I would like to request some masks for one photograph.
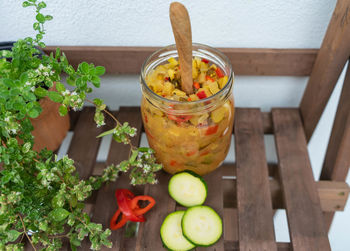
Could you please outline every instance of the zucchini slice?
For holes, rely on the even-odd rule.
[[[206,183],[202,178],[202,177],[190,171],[185,171],[174,175],[169,181],[168,190],[171,197],[177,202],[181,205],[185,207],[190,207],[199,205],[203,204],[207,196],[207,187]]]
[[[222,221],[219,215],[211,208],[207,206],[195,206],[187,209],[182,219],[182,227],[183,235],[192,243],[197,246],[208,246],[212,245],[217,242],[220,238],[222,234],[223,230],[223,226]]]
[[[168,215],[165,219],[160,229],[160,233],[163,244],[167,249],[177,251],[185,251],[193,249],[195,246],[184,237],[182,232],[181,223],[182,218],[185,212],[186,211],[177,211]]]

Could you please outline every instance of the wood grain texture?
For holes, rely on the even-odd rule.
[[[181,68],[180,75],[181,73],[181,89],[189,95],[193,93],[192,65],[192,38],[191,25],[189,15],[187,10],[184,5],[178,2],[174,2],[170,4],[169,14],[173,32],[175,38],[177,51],[178,51],[179,61]]]
[[[224,244],[225,246],[225,251],[240,251],[239,247],[239,243],[236,241],[226,241],[226,239]],[[292,247],[291,247],[290,243],[287,243],[280,242],[276,243],[278,251],[292,251]]]
[[[124,188],[132,190],[136,194],[143,194],[144,187],[132,187],[130,184],[130,180],[127,174],[122,174],[116,181],[103,186],[98,192],[95,205],[93,209],[93,214],[92,221],[101,223],[104,228],[109,227],[110,220],[117,208],[117,203],[115,197],[115,190],[119,188]],[[118,113],[119,114],[114,113],[118,118],[121,123],[128,121],[131,126],[137,128],[137,131],[140,132],[142,124],[139,108],[133,107],[122,107]],[[136,241],[136,238],[131,237],[127,238],[124,238],[125,231],[125,227],[121,229],[113,231],[109,239],[113,242],[113,250],[130,250],[129,248],[133,249]],[[112,141],[108,155],[107,161],[107,165],[114,163],[116,164],[128,158],[129,152],[129,146]],[[133,145],[139,145],[140,139],[140,133],[131,139]],[[89,241],[84,241],[80,250],[88,250],[90,245]],[[111,250],[104,247],[102,250]]]
[[[279,172],[287,213],[289,228],[293,249],[300,251],[317,251],[330,250],[330,245],[324,225],[322,212],[316,186],[313,175],[310,162],[308,155],[307,144],[301,121],[300,114],[298,109],[272,109],[272,117],[274,126],[276,146],[279,163]]]
[[[260,75],[283,76],[306,76],[310,75],[314,63],[317,55],[318,49],[283,49],[251,48],[217,48],[221,51],[228,57],[231,62],[235,75]],[[60,46],[61,50],[65,53],[70,63],[76,68],[78,63],[84,61],[90,62],[96,65],[102,65],[106,67],[106,73],[133,74],[140,74],[142,64],[148,56],[161,47],[132,47],[110,46]],[[55,53],[56,46],[48,46],[44,49],[46,53]]]
[[[100,138],[95,137],[102,132],[103,128],[97,128],[93,118],[94,116],[95,109],[91,107],[87,107],[80,113],[77,123],[76,121],[75,129],[72,140],[67,153],[69,157],[73,159],[78,172],[81,179],[87,179],[91,174],[93,170],[96,160],[97,155],[101,140]]]
[[[204,176],[205,181],[207,182],[208,190],[208,194],[206,200],[204,204],[212,208],[218,213],[222,220],[224,217],[223,197],[222,178],[222,168],[219,168],[215,170],[215,171]],[[223,251],[224,249],[224,232],[223,235],[218,242],[217,242],[213,245],[209,247],[202,248],[198,248],[195,250],[200,251]],[[226,229],[225,225],[231,223],[223,221],[223,229]]]
[[[324,109],[335,86],[344,66],[350,55],[350,1],[346,0],[338,0],[321,47],[316,59],[315,63],[302,99],[300,105],[301,112],[304,124],[307,140],[310,139]]]
[[[239,235],[239,244],[240,250],[264,250],[268,251],[277,250],[274,234],[273,216],[270,187],[269,188],[268,171],[264,143],[263,127],[262,116],[259,109],[236,109],[235,128],[236,171],[237,181],[237,200]]]
[[[160,229],[161,225],[165,218],[168,214],[175,211],[176,204],[174,200],[168,195],[168,183],[171,176],[163,171],[158,173],[158,177],[159,183],[156,185],[149,185],[146,194],[152,196],[156,201],[156,205],[152,209],[147,215],[147,221],[140,224],[139,232],[137,238],[135,251],[164,250],[160,236]]]
[[[334,122],[331,135],[329,141],[324,163],[320,178],[322,180],[328,180],[345,181],[347,176],[350,164],[350,66],[348,65],[347,71],[343,85]],[[325,217],[325,222],[328,229],[330,228],[333,219],[334,213],[329,213]]]

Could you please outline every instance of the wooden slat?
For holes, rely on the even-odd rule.
[[[346,182],[328,181],[316,181],[318,195],[320,199],[321,208],[323,212],[328,212],[343,211],[347,201],[350,189]],[[237,208],[236,201],[237,201],[236,194],[236,179],[224,179],[222,182],[223,187],[224,199],[224,208]],[[274,179],[270,179],[269,182],[271,194],[272,201],[272,205],[273,209],[284,209],[285,207],[282,193],[280,184],[278,180]]]
[[[277,250],[274,236],[273,217],[272,204],[270,194],[268,175],[268,168],[265,153],[263,130],[262,116],[259,109],[236,109],[235,128],[235,138],[237,189],[237,199],[239,234],[239,244],[240,250]]]
[[[306,136],[309,141],[324,109],[335,86],[345,64],[350,55],[350,1],[346,0],[338,0],[320,50],[318,54],[303,97],[301,102],[300,107],[305,129]]]
[[[227,55],[231,62],[236,75],[274,75],[297,76],[308,76],[311,72],[318,50],[314,49],[294,49],[240,48],[218,48]],[[158,47],[129,47],[107,46],[60,46],[67,56],[71,64],[76,67],[78,63],[83,61],[92,62],[96,65],[102,65],[106,67],[107,73],[139,74],[142,64],[150,54],[160,48]],[[44,49],[46,53],[55,52],[57,46],[49,46]]]
[[[204,204],[211,207],[218,213],[222,220],[223,219],[224,219],[223,196],[222,179],[222,168],[218,168],[217,170],[204,176],[204,178],[207,183],[208,189],[208,193],[207,198]],[[218,251],[223,251],[224,249],[224,236],[222,236],[220,240],[212,246],[204,248],[198,248],[195,250]],[[229,223],[224,221],[223,222],[223,227],[225,230],[225,225]]]
[[[131,187],[129,178],[127,174],[123,174],[114,182],[103,186],[98,192],[95,207],[94,205],[93,212],[92,221],[101,223],[105,229],[109,226],[109,222],[114,213],[117,209],[117,203],[115,199],[115,190],[118,188],[124,188],[133,190],[137,194],[143,194],[143,187]],[[122,107],[117,115],[119,121],[123,122],[128,121],[131,126],[137,128],[138,134],[131,139],[133,145],[138,145],[140,141],[140,132],[142,124],[139,108],[132,108]],[[112,163],[117,164],[129,157],[129,146],[112,141],[107,160],[107,165]],[[112,240],[114,250],[127,250],[129,244],[135,244],[135,238],[123,238],[125,232],[125,228],[121,228],[123,229],[112,231],[112,236],[108,239]],[[88,250],[90,246],[89,241],[84,241],[80,250]],[[110,249],[104,248],[101,250],[108,250]],[[140,189],[135,191],[135,188]]]
[[[330,250],[330,245],[324,225],[320,203],[308,155],[307,144],[300,116],[298,109],[272,109],[272,117],[274,126],[276,146],[279,162],[279,172],[287,213],[289,228],[293,249],[299,251],[326,250]]]
[[[75,111],[71,110],[70,112],[69,110],[70,125],[70,129],[68,130],[73,131],[74,131],[76,123],[78,120],[81,112],[79,111]]]
[[[350,65],[348,65],[347,71],[343,85],[333,126],[331,135],[329,141],[324,163],[320,178],[322,180],[330,180],[345,181],[349,169],[350,163],[350,156],[349,152],[350,146]],[[325,216],[325,225],[329,230],[335,213],[327,213]]]
[[[226,239],[224,244],[225,246],[225,251],[239,251],[239,243],[236,241],[226,241]],[[277,243],[276,243],[278,251],[292,251],[292,249],[290,243],[287,243],[279,242]]]
[[[171,176],[163,171],[161,171],[158,175],[159,184],[155,185],[148,185],[146,189],[145,193],[151,196],[156,199],[156,204],[154,208],[147,214],[147,221],[140,224],[139,230],[136,243],[135,251],[146,250],[144,251],[153,250],[163,250],[163,246],[160,237],[160,228],[163,221],[168,214],[175,211],[176,204],[174,200],[168,195],[168,182]]]
[[[76,124],[74,133],[67,155],[75,161],[75,165],[79,174],[81,179],[85,179],[90,176],[94,167],[100,143],[101,139],[95,137],[102,132],[102,128],[97,128],[93,118],[94,118],[94,108],[86,107],[80,114]]]
[[[238,241],[238,222],[237,209],[233,208],[224,208],[224,240],[231,241]]]

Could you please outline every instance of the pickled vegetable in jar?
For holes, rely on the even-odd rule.
[[[175,45],[168,46],[155,52],[145,61],[141,71],[141,83],[143,94],[141,105],[141,110],[144,127],[150,147],[155,149],[157,160],[164,165],[164,170],[172,174],[185,170],[191,170],[202,176],[216,169],[225,159],[229,149],[231,140],[234,116],[234,102],[232,93],[233,81],[233,73],[231,65],[227,57],[214,48],[199,44],[193,44],[192,76],[193,80],[193,94],[188,95],[181,90],[181,66],[178,62],[178,57]]]

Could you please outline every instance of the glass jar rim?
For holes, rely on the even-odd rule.
[[[157,94],[148,86],[145,80],[145,70],[147,66],[150,62],[150,60],[153,56],[162,51],[167,51],[167,49],[174,48],[176,49],[176,44],[172,44],[161,48],[157,50],[147,57],[147,58],[142,65],[141,70],[140,80],[142,87],[146,88],[146,89],[152,96],[161,101],[167,102],[175,104],[198,104],[205,103],[216,98],[221,96],[227,89],[227,87],[231,87],[228,93],[230,93],[232,86],[232,82],[234,77],[234,73],[232,69],[232,65],[230,61],[226,55],[217,49],[204,44],[196,43],[192,43],[193,46],[200,47],[204,49],[209,49],[206,51],[212,51],[216,53],[223,60],[230,70],[230,75],[229,73],[228,79],[223,88],[213,95],[206,98],[194,101],[185,102],[168,99]]]

